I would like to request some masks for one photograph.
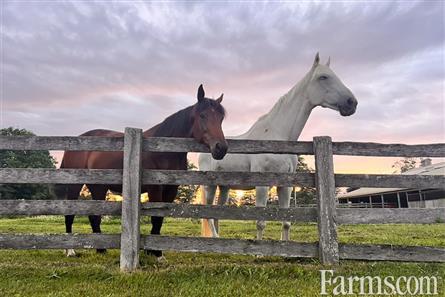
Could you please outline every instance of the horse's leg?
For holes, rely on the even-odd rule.
[[[291,188],[289,187],[277,187],[278,196],[279,200],[279,207],[282,208],[288,209],[290,205],[290,198]],[[288,241],[289,239],[289,234],[291,223],[287,221],[284,221],[282,225],[282,231],[281,240]]]
[[[63,192],[62,197],[58,197],[59,199],[76,200],[78,199],[83,185],[59,185],[64,193]],[[65,225],[67,235],[72,233],[72,227],[74,220],[75,215],[65,215]],[[76,254],[74,250],[75,249],[66,249],[65,252],[66,256],[71,257],[75,256]]]
[[[153,235],[160,235],[160,233],[162,226],[164,218],[164,217],[151,216],[151,222],[152,226],[151,233]],[[157,259],[159,261],[163,260],[163,252],[160,250],[154,250],[148,249],[150,250],[145,250],[146,254],[149,255],[154,255]]]
[[[162,193],[162,202],[170,203],[173,202],[176,197],[177,193],[178,186],[174,185],[165,185],[167,186],[163,186]],[[152,216],[151,219],[152,227],[151,234],[154,235],[160,235],[161,228],[163,223],[164,217],[160,217]],[[151,253],[152,254],[156,256],[158,261],[164,261],[166,257],[163,257],[163,255],[162,251],[158,250],[152,250]]]
[[[219,186],[219,194],[218,205],[222,206],[226,204],[228,200],[228,197],[230,188],[226,186]],[[214,221],[215,230],[218,236],[219,234],[219,220],[217,219],[212,220]]]
[[[108,191],[108,187],[104,185],[87,185],[88,189],[90,190],[91,194],[93,200],[105,200],[107,191]],[[101,227],[100,229],[101,219],[101,215],[89,215],[89,219],[93,234],[94,233],[101,233]],[[99,253],[105,253],[107,249],[97,249],[96,251]]]
[[[152,202],[163,202],[163,192],[164,186],[148,186],[145,188],[143,188],[142,192],[147,192],[149,197],[149,203]],[[152,224],[151,234],[160,234],[160,232],[164,218],[160,217],[152,216],[151,219],[151,226]],[[153,255],[157,257],[157,258],[162,257],[162,251],[149,249],[144,249],[145,254],[149,255]]]
[[[268,193],[268,191],[269,187],[260,186],[256,186],[256,201],[255,205],[258,207],[265,207],[267,203]],[[263,220],[258,220],[257,223],[257,240],[262,240],[263,236],[263,233],[266,226],[266,222]]]
[[[202,236],[207,237],[218,237],[218,234],[215,227],[214,220],[212,219],[202,219]],[[213,205],[214,199],[215,198],[216,186],[202,186],[202,203],[205,204],[209,205]]]

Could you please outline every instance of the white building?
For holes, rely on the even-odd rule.
[[[435,189],[423,189],[401,188],[360,188],[337,196],[340,206],[351,207],[363,207],[386,208],[422,208],[445,207],[445,184],[443,188]],[[432,164],[430,159],[425,159],[421,161],[421,166],[407,171],[401,174],[408,175],[445,175],[445,162]]]

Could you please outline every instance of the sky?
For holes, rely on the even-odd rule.
[[[352,117],[341,117],[338,112],[320,107],[313,110],[299,140],[311,140],[313,136],[328,135],[335,141],[354,141],[409,144],[445,142],[445,101],[444,94],[445,72],[445,15],[444,1],[373,1],[317,2],[191,1],[148,2],[136,1],[1,1],[1,57],[0,128],[11,126],[28,129],[39,135],[78,135],[89,130],[99,128],[122,130],[126,127],[140,127],[144,130],[162,121],[166,116],[195,103],[197,87],[203,82],[207,97],[216,97],[224,93],[223,104],[228,114],[223,126],[226,136],[242,134],[263,114],[267,113],[276,101],[299,81],[310,69],[316,52],[320,52],[321,61],[331,57],[331,68],[359,100],[357,111]],[[369,158],[335,157],[336,172],[391,173],[394,158]]]

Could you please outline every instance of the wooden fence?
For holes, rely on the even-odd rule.
[[[335,187],[441,188],[445,183],[445,176],[345,174],[333,174],[333,155],[425,157],[445,157],[445,144],[410,145],[343,142],[331,142],[330,137],[315,137],[313,142],[255,141],[247,140],[229,140],[229,153],[265,153],[315,155],[316,173],[203,172],[199,171],[141,170],[141,151],[166,152],[209,152],[206,147],[190,139],[160,138],[143,139],[141,129],[126,128],[124,138],[108,137],[0,137],[0,150],[67,150],[124,151],[124,170],[46,169],[26,169],[6,168],[0,169],[0,183],[93,184],[123,184],[123,202],[47,200],[42,201],[2,200],[0,204],[0,215],[64,215],[68,214],[85,215],[122,215],[122,234],[80,234],[34,235],[0,234],[0,248],[23,249],[98,248],[121,248],[120,266],[123,271],[133,271],[138,265],[138,256],[140,248],[195,252],[201,252],[298,257],[319,257],[323,264],[335,264],[341,259],[445,262],[445,248],[413,246],[338,244],[336,224],[367,224],[400,223],[427,224],[445,222],[445,208],[423,209],[356,209],[336,208]],[[239,207],[156,203],[140,204],[140,184],[262,185],[292,186],[296,185],[316,187],[318,206],[286,209],[253,207]],[[299,243],[291,241],[250,240],[140,235],[140,217],[153,215],[186,218],[202,218],[304,222],[318,222],[319,243]]]

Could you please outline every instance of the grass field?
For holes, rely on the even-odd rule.
[[[320,291],[320,269],[327,269],[314,259],[286,259],[275,257],[234,256],[213,254],[201,254],[166,252],[167,263],[157,263],[153,257],[141,255],[141,270],[129,275],[119,273],[119,251],[109,250],[105,255],[97,254],[91,250],[78,250],[78,257],[72,258],[65,257],[61,250],[45,251],[19,251],[1,250],[0,255],[0,296],[206,296],[318,296]],[[426,225],[347,225],[339,227],[339,241],[345,243],[358,243],[416,245],[445,247],[445,224]],[[395,276],[439,276],[439,296],[444,296],[445,264],[344,261],[334,268],[337,275],[352,276]],[[59,216],[43,217],[0,219],[0,233],[64,233],[63,217]],[[200,221],[187,219],[167,219],[162,231],[166,235],[198,236],[200,232]],[[235,238],[255,238],[255,223],[246,221],[222,221],[221,226],[221,236]],[[317,228],[315,224],[299,224],[292,227],[292,239],[301,242],[315,242],[317,238]],[[120,220],[113,218],[104,218],[102,228],[104,233],[120,233]],[[90,233],[87,217],[77,217],[73,230],[78,233]],[[265,236],[268,239],[279,239],[280,223],[268,223]],[[144,218],[142,233],[149,233],[148,218]]]

